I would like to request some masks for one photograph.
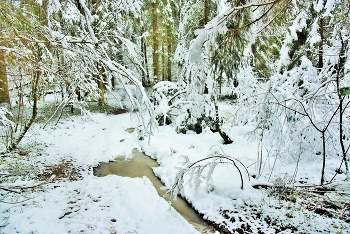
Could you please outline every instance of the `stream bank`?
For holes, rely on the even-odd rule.
[[[106,163],[102,163],[97,167],[94,168],[94,175],[99,177],[108,175],[113,174],[126,177],[131,177],[133,178],[146,176],[152,183],[156,189],[160,197],[162,197],[170,202],[168,194],[166,194],[167,191],[162,189],[163,185],[159,178],[155,176],[153,172],[152,167],[157,167],[159,166],[157,162],[142,152],[140,152],[134,148],[133,152],[133,159],[127,160],[123,157],[118,157],[112,162]],[[191,206],[187,201],[180,197],[177,197],[177,200],[171,200],[171,206],[187,220],[191,224],[201,233],[217,233],[214,228],[206,223],[200,216]]]

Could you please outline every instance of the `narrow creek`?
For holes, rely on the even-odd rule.
[[[164,186],[158,177],[155,176],[153,172],[152,167],[157,167],[159,166],[157,162],[148,156],[147,156],[142,152],[140,152],[134,148],[133,153],[133,158],[129,160],[125,160],[124,157],[118,157],[112,162],[106,163],[102,163],[97,167],[94,168],[94,176],[105,176],[111,174],[115,174],[120,176],[131,177],[141,177],[145,176],[149,178],[153,184],[157,191],[160,196],[168,200],[169,198],[164,197],[166,191],[160,188]],[[211,226],[207,224],[191,206],[188,202],[180,197],[177,197],[176,201],[172,200],[171,203],[172,207],[179,213],[201,233],[215,233],[215,229]]]

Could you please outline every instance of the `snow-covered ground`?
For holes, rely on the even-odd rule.
[[[1,203],[1,233],[133,233],[198,233],[191,225],[174,210],[169,208],[169,204],[163,199],[159,197],[151,182],[146,178],[130,178],[113,175],[102,177],[94,177],[92,171],[92,166],[96,166],[99,162],[111,160],[119,155],[130,156],[133,148],[138,148],[138,144],[134,137],[125,131],[127,127],[135,127],[138,122],[135,116],[127,114],[115,116],[107,116],[103,114],[96,114],[91,116],[92,120],[85,120],[81,117],[76,117],[64,120],[56,127],[49,127],[41,130],[39,125],[35,126],[28,137],[32,140],[22,145],[33,144],[34,139],[37,144],[45,144],[42,155],[29,157],[30,163],[38,167],[38,171],[42,170],[45,165],[57,164],[69,161],[73,167],[79,168],[82,178],[76,181],[69,181],[61,182],[57,179],[51,178],[54,183],[47,184],[37,191],[28,194],[24,197],[18,196],[18,201],[29,199],[24,202],[16,204]],[[16,202],[15,198],[6,196],[6,202]],[[17,183],[24,185],[23,181]]]
[[[167,188],[171,188],[179,168],[183,167],[186,158],[190,161],[187,165],[203,158],[219,154],[234,157],[243,163],[251,174],[255,174],[257,169],[255,165],[258,153],[258,143],[246,141],[245,133],[251,130],[250,126],[232,128],[233,144],[223,145],[219,134],[208,131],[201,134],[177,134],[172,126],[159,127],[149,139],[139,140],[137,131],[131,134],[125,130],[139,126],[138,118],[132,114],[109,115],[101,114],[92,114],[89,118],[78,116],[62,119],[57,126],[48,126],[43,130],[39,124],[34,126],[20,146],[20,151],[14,156],[9,157],[3,156],[0,173],[11,174],[13,170],[22,170],[25,180],[11,181],[11,185],[2,182],[1,186],[10,190],[20,192],[14,185],[35,186],[34,190],[28,189],[19,194],[1,190],[0,215],[0,233],[141,233],[150,234],[157,233],[172,234],[197,233],[194,227],[183,218],[163,199],[159,197],[151,182],[146,178],[131,178],[114,175],[99,177],[93,176],[93,167],[102,162],[108,162],[118,156],[132,157],[132,150],[136,148],[157,160],[161,167],[154,168],[155,175],[159,176]],[[232,164],[218,164],[211,177],[206,179],[207,169],[192,181],[184,184],[183,196],[207,219],[217,224],[221,230],[243,230],[254,233],[261,232],[272,233],[283,225],[285,233],[293,232],[293,226],[303,233],[350,233],[350,226],[336,217],[329,218],[304,209],[307,204],[297,197],[292,208],[287,202],[270,197],[260,189],[254,189],[250,186],[258,183],[267,184],[268,174],[259,181],[249,180],[245,169],[239,165],[244,181],[244,188],[240,189],[241,183],[239,172]],[[305,163],[300,166],[301,177],[318,178],[317,167],[314,163]],[[275,177],[294,172],[295,166],[277,163]],[[56,178],[44,172],[49,168],[57,173]],[[39,178],[46,179],[47,183],[36,187]],[[266,160],[266,168],[273,166],[273,160]],[[195,182],[202,181],[196,189]],[[190,176],[185,174],[185,182]],[[60,176],[76,180],[59,178]],[[287,223],[292,225],[288,229]]]

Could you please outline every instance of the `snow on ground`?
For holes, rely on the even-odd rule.
[[[46,191],[33,194],[35,197],[29,202],[27,202],[25,207],[18,206],[10,210],[6,226],[2,228],[1,233],[41,233],[45,234],[54,233],[127,233],[197,233],[195,229],[174,210],[169,210],[169,204],[163,199],[159,197],[151,182],[146,178],[133,178],[121,177],[114,175],[99,178],[90,176],[78,181],[57,183],[46,187]]]
[[[350,233],[350,225],[338,220],[319,215],[305,208],[309,205],[302,199],[296,198],[294,202],[287,202],[282,199],[269,197],[266,192],[258,189],[253,189],[252,186],[258,184],[270,184],[271,181],[291,178],[296,169],[296,164],[288,164],[282,161],[277,161],[270,179],[270,172],[274,165],[274,158],[266,158],[267,152],[263,150],[263,158],[264,164],[261,177],[257,181],[252,178],[248,179],[244,168],[236,161],[243,175],[244,189],[240,189],[241,183],[239,172],[232,164],[220,164],[215,168],[211,178],[206,179],[208,170],[204,170],[199,178],[201,182],[199,187],[195,188],[196,179],[194,174],[185,176],[185,188],[182,194],[205,218],[217,224],[222,231],[226,229],[240,231],[245,230],[249,233],[273,233],[281,231],[285,233],[296,232],[294,228],[307,233]],[[177,134],[172,126],[164,126],[151,138],[150,143],[146,140],[141,142],[142,150],[158,161],[160,167],[154,169],[155,174],[161,179],[169,190],[180,167],[184,167],[184,154],[192,164],[193,163],[206,157],[218,155],[232,156],[247,166],[250,175],[257,175],[258,169],[256,165],[259,150],[258,143],[253,141],[247,141],[246,134],[254,129],[248,126],[231,128],[230,136],[234,143],[227,145],[222,145],[223,141],[218,133],[206,132],[199,135],[195,134]],[[305,161],[300,163],[296,178],[308,183],[318,183],[320,175],[320,165],[316,162]],[[336,167],[327,169],[326,179],[330,179],[334,173]],[[338,165],[341,162],[328,161],[327,166]],[[318,197],[320,204],[331,196]]]
[[[66,181],[55,178],[47,178],[51,183],[46,184],[32,192],[27,192],[25,196],[5,196],[6,192],[1,190],[3,201],[14,202],[30,198],[25,202],[13,204],[1,203],[0,226],[0,233],[126,233],[161,233],[168,234],[197,233],[197,231],[161,198],[159,198],[155,189],[147,178],[130,178],[113,175],[102,177],[94,177],[92,168],[100,162],[107,162],[120,155],[130,157],[133,149],[138,148],[157,160],[161,167],[154,168],[155,174],[160,178],[168,189],[173,184],[176,173],[186,157],[192,162],[220,153],[238,159],[248,167],[248,172],[255,175],[257,169],[255,164],[258,153],[258,143],[247,141],[244,136],[252,127],[234,127],[231,133],[233,144],[223,145],[219,134],[207,131],[199,135],[188,132],[188,134],[177,134],[172,126],[159,127],[150,139],[138,140],[137,131],[132,134],[126,132],[126,128],[136,128],[139,124],[138,119],[133,114],[109,115],[92,113],[89,119],[77,116],[64,119],[56,126],[48,126],[42,130],[40,125],[35,125],[21,146],[23,150],[30,152],[29,147],[41,149],[40,154],[5,158],[6,165],[22,160],[37,168],[36,174],[43,174],[46,165],[57,165],[63,162],[69,162],[74,168],[79,170],[80,176],[77,181]],[[282,225],[290,223],[308,233],[342,231],[339,233],[349,233],[349,225],[336,219],[329,219],[300,209],[303,205],[302,201],[296,200],[294,208],[285,208],[279,205],[284,202],[269,198],[263,191],[250,186],[257,183],[266,183],[269,177],[266,172],[259,181],[249,180],[244,168],[240,167],[244,182],[244,190],[240,189],[241,182],[238,170],[231,164],[220,164],[214,171],[212,177],[205,181],[205,176],[209,172],[205,170],[199,178],[202,182],[196,190],[193,183],[187,182],[183,194],[205,218],[219,224],[225,224],[222,229],[228,228],[233,229],[240,225],[250,224],[249,231],[254,232],[263,231],[271,233],[275,224],[270,225],[251,215],[249,209],[253,207],[262,217],[269,218],[279,217]],[[293,172],[294,167],[279,163],[276,167],[281,175]],[[300,167],[304,172],[318,170],[311,162]],[[33,184],[33,178],[28,174],[27,181],[18,181],[12,184]],[[269,159],[264,167],[272,167],[273,160]],[[292,229],[285,228],[284,233],[292,232]],[[0,170],[6,174],[2,165]],[[189,179],[188,174],[185,179]]]
[[[74,117],[61,121],[57,127],[48,127],[42,130],[38,124],[32,130],[26,139],[35,138],[35,143],[43,143],[47,146],[40,157],[31,157],[32,163],[38,165],[43,164],[47,165],[58,163],[63,160],[72,161],[73,166],[81,167],[82,180],[50,183],[37,192],[27,194],[28,201],[14,205],[1,203],[1,226],[0,233],[77,233],[81,232],[90,233],[198,233],[193,227],[173,209],[170,209],[169,204],[163,199],[159,197],[151,182],[146,178],[130,178],[113,175],[102,177],[95,177],[92,173],[92,166],[96,166],[99,162],[112,160],[119,155],[130,157],[133,148],[138,148],[138,144],[134,137],[125,131],[128,127],[136,127],[138,123],[137,119],[134,115],[126,114],[115,116],[109,116],[102,114],[91,114],[91,120],[86,120],[81,117]],[[25,198],[17,198],[21,201]]]

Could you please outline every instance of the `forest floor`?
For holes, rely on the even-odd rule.
[[[250,175],[257,175],[257,169],[261,172],[258,180],[248,176],[244,168],[240,167],[240,171],[231,163],[223,162],[203,170],[198,170],[191,174],[186,174],[182,194],[202,216],[222,233],[350,233],[350,184],[339,174],[331,184],[323,187],[317,186],[320,175],[319,160],[311,161],[300,161],[297,168],[296,183],[293,187],[288,183],[296,171],[296,164],[271,159],[263,152],[264,167],[259,169],[256,162],[259,154],[258,142],[247,141],[246,135],[253,127],[236,127],[232,128],[233,144],[223,145],[219,134],[208,131],[198,134],[191,132],[184,134],[177,134],[173,126],[159,127],[150,138],[139,140],[138,130],[130,134],[125,129],[139,127],[137,115],[117,112],[93,113],[86,116],[70,115],[60,120],[57,125],[50,124],[43,129],[43,123],[35,124],[16,151],[1,154],[0,173],[0,233],[143,233],[147,234],[156,233],[173,234],[198,233],[198,231],[173,209],[170,209],[168,202],[158,196],[151,182],[146,178],[132,178],[113,175],[99,177],[93,176],[93,168],[103,162],[113,161],[117,156],[132,157],[132,150],[136,148],[155,159],[160,166],[153,170],[169,190],[174,182],[179,168],[187,161],[192,162],[217,155],[234,157],[246,166]],[[331,179],[340,162],[333,159],[327,162],[326,179]],[[208,170],[213,170],[212,176],[207,177]],[[241,171],[244,188],[241,188]]]

